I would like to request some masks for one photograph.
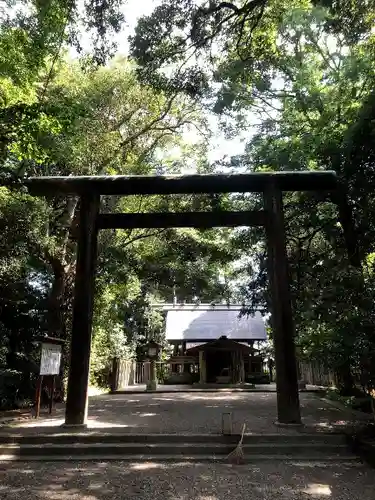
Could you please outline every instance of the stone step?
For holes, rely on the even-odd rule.
[[[41,444],[3,444],[0,448],[0,457],[10,455],[16,455],[23,457],[43,455],[48,456],[66,455],[80,457],[91,455],[103,457],[115,455],[177,455],[181,457],[192,455],[197,456],[201,455],[226,456],[236,447],[232,444],[213,443],[157,443],[151,444],[147,443],[99,443],[53,444],[49,443]],[[243,444],[243,450],[245,454],[254,455],[283,455],[291,457],[296,457],[307,454],[311,458],[327,456],[333,456],[342,457],[349,454],[347,446],[343,444],[308,444],[310,445],[283,443],[279,444],[267,443],[260,444]]]
[[[42,434],[26,433],[0,434],[0,461],[21,460],[123,460],[127,461],[152,460],[208,461],[223,460],[234,450],[239,440],[239,435],[226,436],[211,434],[141,434],[137,435],[121,432],[84,431],[86,432],[55,432]],[[301,460],[337,462],[357,460],[357,457],[351,454],[347,445],[345,436],[340,434],[276,434],[246,435],[242,444],[247,463],[258,460]]]
[[[188,462],[199,463],[213,462],[224,463],[232,462],[225,455],[221,456],[209,455],[162,455],[142,454],[122,455],[120,454],[103,456],[98,454],[90,454],[77,458],[77,456],[65,454],[57,455],[32,455],[21,457],[15,454],[8,454],[0,457],[0,462],[19,461],[44,461],[51,462],[79,460],[103,462],[108,461],[122,461],[132,463],[140,463],[144,462],[163,463],[167,462],[182,463]],[[357,456],[349,454],[345,456],[337,455],[327,455],[312,457],[308,454],[301,455],[297,459],[288,455],[279,455],[275,454],[263,455],[246,455],[240,463],[255,463],[271,461],[273,462],[296,463],[301,466],[313,466],[318,464],[325,467],[343,465],[359,466],[361,463]]]
[[[239,435],[224,436],[221,434],[135,434],[116,432],[97,432],[93,431],[77,432],[62,432],[55,433],[31,434],[25,433],[6,433],[0,434],[0,444],[40,444],[53,443],[57,444],[86,443],[144,443],[148,444],[159,443],[208,443],[237,444],[239,440]],[[346,443],[345,435],[339,434],[313,434],[302,433],[298,434],[258,434],[260,435],[249,434],[244,436],[244,444],[260,444],[269,443],[278,444],[282,443],[293,444],[342,444]]]

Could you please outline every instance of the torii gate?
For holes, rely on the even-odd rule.
[[[338,204],[349,252],[354,261],[358,262],[351,224],[351,214],[339,188],[336,173],[331,171],[294,172],[172,176],[126,176],[32,177],[22,181],[32,195],[53,196],[61,194],[80,196],[79,233],[78,240],[71,345],[71,353],[65,419],[66,426],[85,426],[87,418],[89,373],[98,230],[110,228],[148,228],[191,227],[200,228],[244,226],[265,226],[268,245],[269,277],[272,303],[271,307],[274,335],[277,394],[277,413],[278,423],[286,425],[300,425],[301,421],[297,379],[297,370],[294,339],[294,331],[287,259],[282,198],[282,191],[324,191]],[[227,212],[145,213],[100,214],[100,195],[146,195],[240,193],[259,192],[263,193],[264,209],[255,211]]]

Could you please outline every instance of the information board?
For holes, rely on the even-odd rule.
[[[42,343],[41,359],[40,368],[40,375],[58,375],[60,371],[61,356],[62,350],[61,345],[59,345],[48,343]]]

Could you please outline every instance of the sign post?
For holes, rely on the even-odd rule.
[[[40,376],[49,375],[58,375],[60,370],[61,359],[61,355],[62,351],[61,345],[43,342],[41,348]]]
[[[50,378],[48,385],[49,387],[49,414],[52,414],[53,405],[53,401],[55,390],[55,377],[60,374],[61,359],[62,353],[62,344],[64,341],[60,339],[48,337],[44,337],[40,339],[41,345],[41,355],[40,368],[36,391],[36,407],[35,418],[38,418],[40,414],[40,409],[43,381],[46,376]]]

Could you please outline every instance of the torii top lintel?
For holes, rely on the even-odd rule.
[[[26,178],[23,183],[33,195],[53,196],[59,194],[76,194],[95,193],[101,195],[136,195],[175,194],[211,193],[244,192],[262,192],[272,185],[283,191],[331,191],[336,189],[338,181],[336,173],[332,171],[284,171],[241,174],[206,174],[171,176],[51,176]]]

